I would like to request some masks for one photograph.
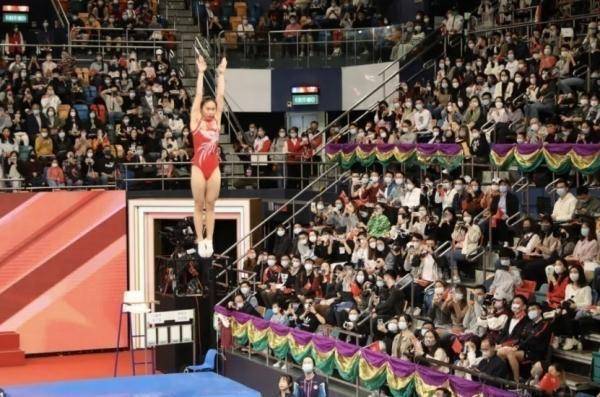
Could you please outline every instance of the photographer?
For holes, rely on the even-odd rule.
[[[294,316],[292,317],[295,322],[297,328],[303,331],[314,333],[315,333],[320,325],[326,324],[325,318],[318,313],[315,308],[315,303],[314,299],[312,295],[306,295],[303,306],[299,307],[299,310],[293,313]]]

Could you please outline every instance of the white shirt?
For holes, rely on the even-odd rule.
[[[592,303],[592,291],[590,286],[586,286],[582,288],[575,287],[571,282],[566,286],[565,293],[565,300],[571,300],[574,302],[578,309],[581,309],[591,305]]]
[[[575,210],[577,202],[577,200],[574,195],[569,192],[567,192],[563,197],[559,197],[555,204],[553,208],[552,217],[555,221],[562,222],[571,220]]]
[[[241,39],[246,38],[246,34],[247,32],[249,33],[254,32],[254,26],[249,23],[245,24],[241,23],[237,26],[238,37],[243,38]]]
[[[426,131],[430,130],[431,123],[432,117],[430,111],[424,108],[420,111],[416,110],[413,114],[413,119],[412,121],[414,126],[417,131]]]
[[[401,204],[402,206],[406,206],[410,208],[418,207],[420,205],[421,189],[416,187],[411,190],[410,191],[406,190],[401,198]]]

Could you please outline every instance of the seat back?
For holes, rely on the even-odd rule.
[[[531,298],[535,293],[535,289],[537,285],[536,281],[528,280],[522,280],[522,284],[518,287],[516,288],[515,292],[518,296],[519,294],[525,296],[529,301]]]
[[[204,366],[210,366],[212,370],[214,370],[216,365],[216,361],[217,351],[216,349],[209,349],[206,354],[205,357],[204,362]]]

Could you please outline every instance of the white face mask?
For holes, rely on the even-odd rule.
[[[271,267],[275,265],[276,264],[276,260],[274,259],[268,259],[267,262],[268,266]]]
[[[246,295],[250,292],[250,288],[246,287],[241,287],[240,290],[241,293],[245,295]]]
[[[295,235],[297,235],[303,230],[300,228],[294,228],[293,231]]]
[[[360,274],[356,276],[356,281],[359,283],[363,283],[364,281],[364,276],[361,274]]]
[[[281,229],[278,229],[277,231],[277,235],[281,237],[282,236],[285,234],[285,230]]]
[[[387,327],[389,331],[393,333],[398,331],[398,324],[396,323],[388,323]]]
[[[520,305],[515,303],[514,302],[511,306],[511,311],[514,313],[516,313],[520,311]]]
[[[352,322],[356,322],[358,319],[358,315],[353,313],[349,315],[349,320]]]
[[[444,288],[442,287],[435,287],[434,292],[439,295],[443,294],[444,290]]]
[[[370,248],[372,249],[376,249],[376,242],[370,242],[369,245]]]
[[[384,181],[386,184],[390,184],[392,182],[392,178],[390,177],[386,177],[385,176]]]
[[[313,243],[316,242],[317,238],[317,236],[315,235],[310,235],[309,237],[309,241]]]
[[[289,266],[289,260],[287,259],[282,259],[281,262],[282,267],[286,268],[287,267]]]
[[[456,299],[457,300],[459,301],[463,299],[463,294],[461,293],[455,293],[454,296]]]
[[[313,372],[314,368],[313,364],[311,363],[303,363],[302,366],[302,370],[305,374],[309,374]]]
[[[532,310],[528,312],[528,316],[530,320],[535,321],[539,316],[539,314],[537,310]]]
[[[572,282],[577,282],[579,279],[579,274],[577,273],[570,273],[569,277]]]
[[[402,331],[407,329],[408,328],[408,324],[404,321],[400,321],[398,324],[398,329]]]
[[[306,272],[308,273],[312,272],[313,268],[313,265],[311,264],[305,264],[304,269],[305,267]]]

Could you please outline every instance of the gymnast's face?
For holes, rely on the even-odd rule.
[[[207,120],[211,120],[215,117],[216,111],[216,104],[214,101],[210,100],[205,103],[204,104],[201,109],[202,117]]]

